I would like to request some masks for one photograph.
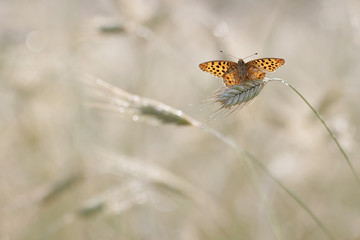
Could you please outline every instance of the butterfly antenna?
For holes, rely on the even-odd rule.
[[[232,55],[224,52],[224,51],[221,50],[219,51],[225,55],[227,55],[234,58],[238,60],[239,58]]]
[[[243,60],[250,57],[257,55],[259,53],[256,53],[252,54],[244,58],[243,59]]]

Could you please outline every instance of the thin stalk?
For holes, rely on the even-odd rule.
[[[259,161],[256,157],[239,146],[236,142],[219,132],[214,129],[203,126],[202,128],[207,132],[214,136],[226,144],[232,147],[236,150],[243,154],[259,167],[263,170],[266,175],[267,175],[275,182],[293,199],[305,210],[316,223],[328,238],[332,240],[337,240],[336,239],[330,232],[322,223],[315,214],[301,199],[279,180],[271,174],[271,173],[264,164]]]
[[[344,157],[358,184],[360,185],[360,179],[353,166],[348,156],[342,146],[341,146],[332,130],[330,129],[319,113],[305,98],[300,92],[299,93],[295,87],[294,87],[289,83],[282,79],[276,78],[270,78],[272,79],[268,79],[268,81],[279,81],[288,86],[303,99],[303,100],[311,109],[317,117],[321,122],[326,129]]]

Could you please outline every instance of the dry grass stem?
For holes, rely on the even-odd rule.
[[[114,111],[131,116],[134,121],[143,121],[153,125],[158,125],[159,123],[170,124],[174,124],[180,126],[200,126],[201,124],[184,113],[180,110],[176,109],[157,101],[129,93],[106,82],[98,78],[87,76],[81,80],[92,87],[91,97],[96,100],[93,102],[87,102],[87,105],[92,107]]]
[[[324,119],[323,119],[319,113],[306,99],[296,88],[286,81],[282,79],[278,78],[270,78],[272,79],[267,79],[267,81],[279,81],[288,86],[299,96],[301,97],[303,101],[307,104],[326,129],[328,132],[330,136],[334,141],[337,146],[344,157],[346,161],[346,162],[355,178],[359,186],[360,186],[360,179],[352,163],[344,149],[340,144],[337,138],[334,133],[328,126]]]

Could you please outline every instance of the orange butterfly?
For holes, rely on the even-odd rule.
[[[239,59],[237,63],[229,61],[223,61],[219,60],[206,62],[199,64],[200,69],[204,71],[208,72],[218,77],[222,77],[224,83],[226,87],[230,87],[234,85],[238,85],[245,82],[250,81],[257,80],[261,80],[265,78],[266,72],[273,72],[281,66],[285,64],[285,60],[280,58],[260,58],[262,59],[257,59],[244,63],[243,59]]]

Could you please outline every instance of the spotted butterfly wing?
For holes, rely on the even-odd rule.
[[[224,75],[228,70],[231,66],[237,65],[237,63],[229,61],[208,61],[210,62],[206,62],[199,64],[200,69],[204,71],[208,72],[218,77],[220,77]]]
[[[228,61],[208,61],[210,62],[201,63],[199,66],[201,70],[208,72],[218,77],[222,77],[225,85],[228,87],[240,83],[241,80],[240,77],[237,65],[239,64],[234,62]]]
[[[231,86],[240,84],[240,83],[245,81],[246,76],[242,76],[239,71],[238,64],[231,66],[226,73],[222,76],[224,84],[227,86],[225,87],[231,87]]]
[[[285,64],[285,60],[280,58],[260,58],[262,59],[257,59],[247,62],[246,65],[249,69],[251,65],[252,66],[256,67],[264,71],[271,72],[273,72],[283,65]]]
[[[257,80],[261,80],[265,78],[266,73],[258,68],[259,67],[253,66],[249,65],[251,66],[247,66],[247,76],[248,80],[252,81]]]

